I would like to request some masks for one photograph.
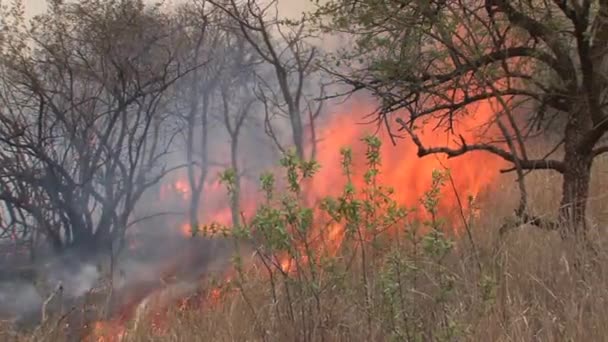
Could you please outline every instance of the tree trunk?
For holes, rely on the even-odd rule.
[[[293,139],[296,150],[296,154],[300,160],[305,160],[304,143],[304,137],[303,126],[301,117],[299,109],[293,104],[289,110],[290,112],[290,118],[292,130]]]
[[[585,148],[581,149],[574,138],[570,143],[566,138],[564,162],[565,168],[563,173],[562,196],[559,212],[560,218],[562,225],[561,229],[562,237],[570,236],[575,238],[584,237],[587,229],[586,222],[586,211],[591,175],[591,169],[593,158],[591,148]]]
[[[235,176],[234,183],[234,191],[230,199],[231,203],[232,224],[235,226],[238,226],[240,221],[239,217],[240,201],[240,171],[238,167],[238,130],[237,133],[232,136],[231,143],[231,166],[233,170]]]
[[[202,192],[203,191],[199,191],[199,187],[197,186],[194,191],[192,191],[189,211],[189,215],[190,227],[192,230],[193,234],[200,229],[198,217],[198,213],[199,209],[200,199]],[[203,179],[206,177],[200,177]]]
[[[199,232],[200,226],[198,214],[202,194],[208,170],[208,123],[207,112],[209,103],[210,89],[203,93],[201,117],[200,166],[200,170],[201,174],[198,178],[198,183],[195,176],[194,155],[194,134],[195,118],[198,113],[198,102],[194,101],[191,105],[191,111],[189,114],[187,137],[187,148],[188,176],[191,192],[191,198],[189,212],[190,226],[193,235]]]
[[[195,116],[197,114],[198,102],[193,99],[188,117],[187,124],[188,125],[187,130],[186,152],[187,162],[187,172],[191,193],[191,197],[189,213],[190,228],[194,231],[198,230],[198,210],[200,194],[197,190],[198,186],[195,175],[194,154],[194,138]],[[201,165],[201,167],[205,167],[205,165]]]
[[[73,235],[73,240],[66,243],[66,248],[87,249],[97,249],[97,239],[95,234],[93,234],[89,228],[85,228],[85,225],[80,220],[76,219],[71,219],[71,227]],[[103,234],[96,235],[101,239],[106,236],[105,232],[100,232]]]

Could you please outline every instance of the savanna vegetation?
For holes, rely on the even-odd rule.
[[[603,341],[606,334],[608,253],[603,228],[608,219],[604,202],[608,121],[608,2],[601,0],[436,0],[341,0],[311,1],[312,9],[295,20],[279,15],[278,1],[200,0],[174,6],[154,5],[135,0],[108,1],[80,0],[72,2],[50,1],[47,12],[27,21],[20,1],[2,7],[0,98],[0,237],[7,252],[1,279],[36,282],[43,309],[36,328],[20,332],[10,320],[0,329],[3,339],[21,341],[89,340],[98,341],[393,341],[530,340]],[[190,280],[186,289],[161,281],[168,298],[152,305],[145,298],[132,316],[119,317],[112,308],[121,305],[117,277],[132,231],[154,217],[179,214],[185,218],[191,239],[222,241],[232,246],[230,263],[213,280]],[[92,318],[74,327],[73,309],[46,310],[51,301],[71,292],[44,279],[50,259],[58,267],[88,262],[100,263],[98,282],[104,284]],[[383,132],[365,135],[343,146],[322,135],[341,99],[357,97],[377,105],[366,117]],[[387,158],[408,158],[409,162],[438,157],[435,169],[424,171],[428,186],[413,202],[403,203],[401,194],[416,191],[405,185],[387,186]],[[500,175],[474,195],[454,181],[462,171],[443,162],[471,155],[478,168],[495,167],[487,158],[499,159],[504,167],[492,171]],[[169,213],[158,189],[180,171],[186,179],[187,208],[179,213]],[[317,193],[318,177],[327,177],[318,146],[328,140],[339,166],[333,171],[331,195]],[[207,220],[216,200],[208,184],[218,174],[230,220]],[[418,156],[381,153],[387,143],[397,150],[414,145]]]

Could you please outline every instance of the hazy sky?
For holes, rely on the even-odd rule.
[[[282,15],[293,16],[298,16],[302,12],[307,9],[311,8],[311,0],[279,0],[279,5],[280,11]],[[26,8],[26,15],[31,16],[37,14],[44,10],[46,4],[46,0],[24,0]],[[185,0],[171,0],[167,2],[181,2]]]
[[[300,18],[302,12],[314,9],[313,4],[311,0],[277,0],[279,5],[279,12],[281,16],[296,18]],[[46,7],[47,0],[23,0],[26,8],[25,7],[26,16],[29,17],[41,13]],[[310,43],[328,50],[333,49],[341,44],[335,37],[325,37],[321,40],[309,41]],[[167,4],[184,2],[189,0],[162,0]],[[159,0],[143,0],[147,2],[151,3]],[[269,0],[258,0],[261,1],[271,1]]]

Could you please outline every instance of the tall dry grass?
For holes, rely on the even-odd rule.
[[[464,234],[458,237],[440,269],[435,263],[417,263],[420,278],[403,287],[408,292],[407,313],[400,316],[384,312],[379,291],[370,321],[370,309],[363,306],[360,284],[341,284],[324,291],[320,317],[296,313],[296,318],[288,319],[275,308],[285,305],[285,293],[278,293],[279,302],[273,302],[268,279],[261,270],[250,276],[241,289],[223,297],[218,305],[186,310],[171,309],[166,319],[168,329],[161,335],[151,333],[150,322],[143,321],[135,328],[129,328],[124,341],[353,341],[385,340],[446,341],[608,341],[608,252],[604,227],[608,220],[608,160],[604,159],[595,163],[589,213],[592,241],[597,253],[586,253],[569,242],[561,240],[556,232],[543,231],[533,227],[521,227],[499,237],[498,229],[516,206],[518,198],[517,188],[512,176],[503,176],[495,189],[479,200],[480,216],[470,223],[472,241]],[[560,178],[549,173],[538,172],[529,177],[527,182],[531,207],[535,214],[554,217],[560,196]],[[401,325],[415,332],[406,337],[406,332],[387,329],[388,321],[396,319],[412,320]],[[449,288],[439,302],[436,297],[439,278],[450,280]],[[46,340],[40,332],[36,337],[21,336],[20,340]],[[313,298],[296,298],[305,303]],[[54,336],[47,341],[58,341],[60,337]]]
[[[519,193],[512,176],[505,176],[498,182],[499,186],[480,200],[480,217],[470,225],[478,258],[474,255],[470,240],[463,234],[455,243],[455,247],[446,259],[444,271],[453,279],[453,287],[446,301],[439,306],[433,305],[422,293],[410,303],[423,319],[416,322],[423,334],[411,340],[515,341],[608,341],[608,251],[604,229],[608,216],[608,180],[603,173],[608,172],[608,160],[604,159],[595,163],[589,213],[592,241],[597,253],[586,253],[567,241],[563,241],[556,232],[543,231],[533,227],[520,227],[502,236],[498,235],[498,229],[516,206]],[[319,341],[369,341],[366,312],[354,303],[361,303],[348,286],[325,297],[324,317],[313,317],[309,325],[317,327],[310,336],[302,336],[294,325],[282,323],[276,316],[272,301],[267,280],[261,277],[246,283],[246,291],[256,309],[257,321],[241,295],[226,296],[221,305],[213,310],[176,312],[170,317],[169,332],[163,337],[147,334],[145,327],[133,332],[128,341],[252,341],[257,340],[280,341],[302,340]],[[527,181],[531,208],[538,215],[554,218],[560,197],[560,177],[550,173],[539,172],[530,176]],[[404,340],[388,336],[382,327],[384,316],[379,314],[374,320],[373,340]],[[455,332],[449,338],[441,334],[442,317],[448,316],[452,321]],[[432,273],[433,264],[420,271]],[[481,273],[476,264],[476,259],[481,262]]]

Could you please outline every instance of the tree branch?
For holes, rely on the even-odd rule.
[[[462,136],[460,137],[462,145],[459,149],[454,149],[447,147],[438,147],[428,148],[424,146],[420,139],[404,120],[397,118],[396,120],[400,125],[410,136],[418,149],[418,156],[421,157],[433,154],[444,154],[451,158],[460,156],[473,151],[486,151],[501,157],[503,159],[514,164],[519,163],[523,170],[531,170],[550,169],[562,173],[564,169],[563,163],[556,160],[536,160],[520,159],[505,150],[493,145],[485,144],[478,144],[468,145]]]
[[[593,157],[596,157],[601,155],[605,153],[608,153],[608,145],[604,146],[602,146],[597,148],[593,150]]]

